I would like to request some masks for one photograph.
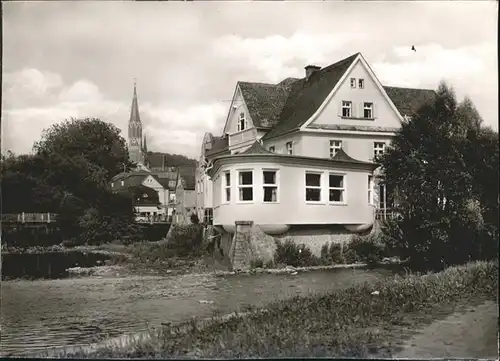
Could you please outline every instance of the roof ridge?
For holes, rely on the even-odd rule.
[[[362,53],[358,52],[356,53],[351,55],[345,58],[334,63],[324,67],[318,70],[317,72],[321,72],[325,70],[330,70],[337,67],[338,66],[343,65],[344,62],[346,62],[352,58],[353,58],[361,54]]]
[[[423,88],[406,87],[396,86],[386,85],[382,84],[382,85],[385,89],[386,87],[389,88],[401,89],[410,90],[420,90],[431,91],[435,92],[435,89]]]
[[[245,84],[260,85],[277,86],[278,84],[269,83],[259,82],[243,81],[237,81],[238,84]]]

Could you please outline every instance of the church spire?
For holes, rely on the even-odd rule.
[[[146,134],[144,136],[143,148],[145,153],[147,153],[148,150],[147,149]]]
[[[134,77],[134,88],[133,97],[130,116],[129,123],[129,124],[134,123],[141,123],[139,112],[137,96],[136,85],[136,80]]]

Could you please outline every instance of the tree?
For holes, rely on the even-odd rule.
[[[493,152],[494,142],[492,136],[484,138],[481,126],[482,121],[469,98],[458,104],[453,89],[442,83],[438,88],[435,102],[421,108],[410,122],[403,125],[386,153],[378,159],[384,172],[387,186],[398,190],[400,220],[393,221],[389,226],[386,239],[389,245],[404,258],[409,257],[413,266],[441,267],[447,264],[462,263],[472,258],[482,258],[479,243],[486,218],[493,219],[490,213],[494,213],[495,205],[485,199],[493,195],[492,179],[499,179],[493,173],[493,163],[482,164],[480,160],[489,152]],[[498,213],[498,187],[493,196],[496,201],[496,213]],[[498,138],[497,140],[496,161],[498,163]],[[485,209],[493,209],[489,214]]]
[[[110,180],[113,176],[125,170],[129,170],[135,165],[128,159],[128,151],[125,139],[120,136],[120,130],[113,125],[94,118],[86,118],[84,119],[71,119],[54,125],[43,132],[42,139],[34,144],[34,149],[37,154],[47,157],[56,154],[66,158],[82,157],[91,164],[95,165],[105,171],[103,175],[106,182]]]
[[[133,164],[128,161],[128,153],[124,139],[120,136],[117,128],[98,119],[90,119],[74,120],[52,126],[43,132],[42,140],[34,144],[35,154],[16,156],[12,154],[2,158],[3,213],[32,212],[53,212],[59,214],[61,229],[66,239],[71,239],[76,243],[89,243],[102,242],[120,237],[133,221],[134,212],[131,200],[125,196],[112,193],[108,186],[110,178],[120,172],[129,169]]]

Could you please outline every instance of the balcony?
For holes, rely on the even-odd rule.
[[[231,134],[229,137],[229,146],[230,148],[242,143],[255,141],[257,138],[257,129],[253,128],[251,128],[235,133]]]

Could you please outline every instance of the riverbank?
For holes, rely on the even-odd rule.
[[[341,269],[280,274],[236,274],[224,277],[216,277],[214,273],[159,276],[127,275],[116,276],[63,278],[59,279],[19,280],[2,282],[1,310],[2,336],[2,346],[1,355],[38,357],[39,353],[48,352],[55,348],[62,349],[84,347],[117,337],[137,335],[167,323],[177,324],[188,321],[194,317],[202,319],[234,312],[245,312],[250,305],[257,308],[266,307],[270,302],[289,299],[294,297],[334,292],[367,282],[371,283],[390,278],[400,271],[384,268],[376,269]]]
[[[197,357],[213,358],[256,357],[372,357],[376,355],[392,355],[404,345],[400,341],[422,326],[451,313],[462,305],[474,305],[485,300],[496,300],[498,279],[498,263],[477,262],[462,266],[449,268],[437,274],[397,276],[392,279],[371,284],[358,285],[342,291],[320,296],[297,297],[269,304],[264,311],[252,308],[246,316],[236,316],[226,320],[214,319],[203,324],[194,322],[152,330],[143,338],[94,350],[60,354],[59,357],[124,357],[128,358],[147,357],[163,358],[172,357]]]

